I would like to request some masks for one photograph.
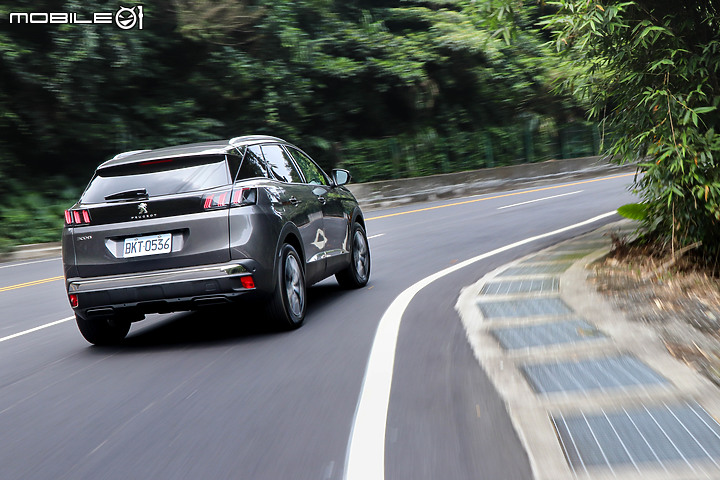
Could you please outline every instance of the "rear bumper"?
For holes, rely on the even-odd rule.
[[[185,310],[191,310],[207,305],[225,303],[242,296],[253,296],[259,293],[256,288],[246,289],[241,282],[242,277],[251,276],[256,269],[255,261],[245,260],[221,264],[187,268],[146,272],[134,274],[86,278],[67,278],[66,283],[68,294],[77,294],[78,306],[74,308],[75,312],[86,318],[101,317],[108,317],[121,314],[131,317],[136,316],[141,319],[144,313],[158,313]]]

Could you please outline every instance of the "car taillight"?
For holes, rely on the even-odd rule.
[[[234,190],[232,192],[228,190],[214,193],[206,194],[203,197],[203,209],[208,210],[232,207],[256,204],[257,190],[254,188],[243,188]]]
[[[84,209],[80,210],[65,210],[65,223],[70,226],[87,225],[91,224],[91,218],[88,210]]]
[[[227,208],[229,204],[228,200],[230,195],[229,191],[216,192],[218,193],[205,194],[203,198],[203,208],[206,210],[222,208]]]
[[[75,308],[78,307],[79,303],[78,300],[78,296],[75,294],[69,294],[69,301],[71,305],[71,307]]]
[[[239,189],[234,189],[233,194],[231,206],[235,206],[250,205],[256,204],[257,198],[257,188],[243,188]]]

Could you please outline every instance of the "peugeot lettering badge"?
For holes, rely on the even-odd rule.
[[[152,214],[148,213],[148,204],[144,202],[137,205],[138,210],[138,214],[130,217],[131,220],[137,220],[154,218],[158,216],[157,212]]]

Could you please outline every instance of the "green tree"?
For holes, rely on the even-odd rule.
[[[566,79],[563,86],[589,103],[591,115],[604,123],[606,131],[615,133],[607,151],[621,162],[641,161],[635,186],[643,201],[642,215],[646,228],[673,246],[702,241],[707,260],[716,257],[720,251],[720,237],[716,234],[720,223],[720,171],[719,167],[720,133],[715,131],[719,121],[720,85],[717,78],[720,67],[720,2],[712,0],[678,2],[665,0],[607,1],[563,0],[548,3],[559,11],[547,19],[547,26],[553,30],[557,50],[570,62],[582,65],[583,69]]]
[[[168,0],[144,3],[144,29],[121,30],[112,25],[19,24],[0,21],[0,198],[24,198],[27,205],[39,205],[70,206],[72,196],[58,191],[58,184],[81,188],[97,164],[120,151],[155,147],[256,133],[281,136],[302,146],[327,169],[339,164],[349,167],[358,181],[431,174],[589,153],[570,149],[562,134],[566,124],[583,125],[584,108],[569,95],[551,93],[552,80],[565,72],[555,63],[536,26],[543,7],[524,9],[512,25],[520,40],[506,44],[484,3],[467,0],[299,0],[287,3],[270,0]],[[121,0],[19,0],[11,6],[0,5],[0,20],[6,20],[11,12],[73,12],[84,18],[119,8]],[[0,236],[23,242],[32,226],[23,227],[28,209],[16,202],[0,202]],[[47,238],[57,239],[57,232],[44,223]],[[29,193],[42,191],[40,203]]]

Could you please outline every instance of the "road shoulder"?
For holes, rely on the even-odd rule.
[[[599,294],[588,280],[590,273],[586,266],[606,255],[610,247],[609,231],[633,229],[629,223],[621,222],[604,227],[502,266],[463,290],[456,305],[475,356],[500,393],[527,452],[536,479],[607,478],[706,478],[720,473],[720,426],[712,419],[720,417],[720,395],[716,386],[668,353],[654,329],[628,319]],[[638,451],[627,435],[643,438],[642,433],[655,426],[668,431],[661,445],[656,445],[649,434],[645,451]],[[703,420],[695,425],[682,420],[686,414]],[[646,428],[645,416],[655,423]],[[672,445],[665,454],[664,444]],[[666,427],[665,421],[678,423]]]
[[[0,263],[8,263],[29,260],[42,259],[46,258],[59,257],[61,253],[61,245],[58,241],[53,243],[30,244],[17,246],[10,252],[6,254],[0,254]]]

